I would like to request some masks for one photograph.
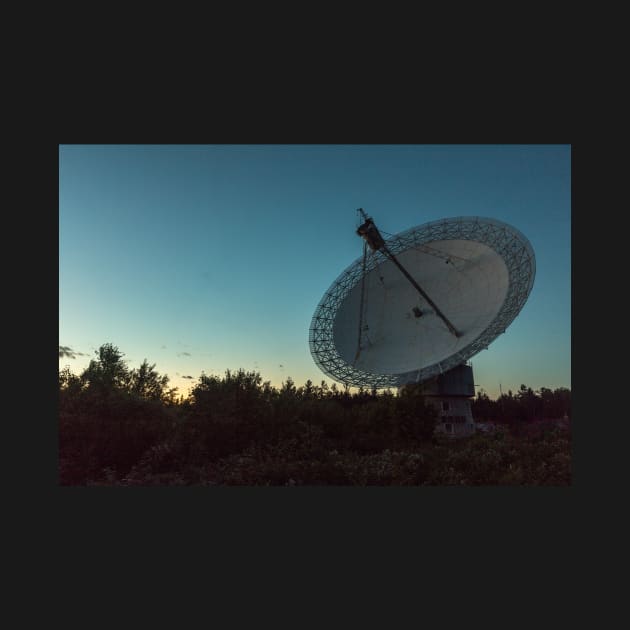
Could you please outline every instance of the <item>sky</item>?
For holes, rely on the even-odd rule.
[[[146,359],[185,396],[201,374],[222,376],[226,369],[256,371],[277,387],[290,376],[297,384],[335,382],[320,371],[309,354],[308,329],[319,300],[342,271],[362,255],[362,240],[356,234],[360,206],[389,235],[438,219],[460,216],[490,217],[513,225],[529,239],[536,256],[536,278],[529,298],[508,330],[472,359],[475,384],[493,398],[523,384],[535,389],[571,386],[571,146],[562,145],[237,145],[59,145],[59,365],[79,374],[105,342],[117,346],[132,369]]]

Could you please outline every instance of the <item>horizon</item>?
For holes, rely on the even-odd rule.
[[[277,388],[290,376],[296,385],[336,382],[318,369],[309,353],[308,330],[318,302],[339,274],[361,255],[362,243],[355,233],[358,208],[363,208],[384,231],[393,234],[445,217],[482,216],[502,220],[524,233],[536,255],[536,280],[526,304],[504,333],[471,360],[477,392],[482,388],[492,400],[524,384],[534,390],[571,388],[571,176],[570,145],[59,145],[59,233],[60,309],[59,344],[75,357],[59,356],[59,370],[67,365],[76,375],[86,368],[98,348],[108,342],[120,349],[129,368],[137,368],[145,359],[185,397],[202,374],[222,377],[227,370],[255,371]]]
[[[189,399],[192,390],[201,380],[202,375],[222,379],[226,376],[228,371],[233,375],[241,369],[245,372],[258,374],[261,378],[261,385],[268,381],[272,388],[279,390],[290,378],[297,389],[306,386],[309,380],[314,387],[320,387],[325,383],[328,388],[335,386],[339,392],[343,392],[346,387],[342,382],[323,378],[318,383],[309,378],[303,382],[298,382],[288,374],[285,380],[278,384],[271,383],[259,370],[246,370],[242,368],[233,369],[227,368],[222,374],[207,374],[203,373],[196,377],[190,376],[189,391],[183,392],[177,387],[176,398]],[[516,395],[522,386],[532,389],[537,394],[543,387],[552,391],[563,389],[571,390],[570,387],[561,386],[556,388],[543,385],[537,388],[532,387],[527,383],[521,383],[517,388],[501,391],[501,385],[497,395],[493,396],[483,388],[476,385],[475,398],[481,390],[492,400],[497,400],[502,396]],[[130,370],[139,368],[142,361],[135,365],[130,364],[127,360],[124,352],[114,344],[110,344],[119,351],[126,366]],[[404,386],[377,388],[377,393],[388,392],[395,393],[400,391]],[[60,371],[67,368],[76,376],[80,376],[90,361],[80,371],[74,371],[68,363],[60,367]],[[147,362],[161,377],[165,374],[148,358],[144,358]],[[62,360],[62,353],[66,359],[70,348],[60,346],[60,364]],[[350,394],[359,392],[361,388],[356,386],[348,386],[347,389]],[[363,387],[363,391],[372,392],[372,387]],[[167,389],[172,389],[173,385],[169,378],[169,383]],[[97,358],[97,352],[93,358]],[[467,360],[464,364],[470,364]]]

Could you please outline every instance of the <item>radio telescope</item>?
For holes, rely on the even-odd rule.
[[[531,291],[535,275],[535,256],[530,243],[517,229],[498,220],[474,216],[449,218],[427,223],[384,238],[372,219],[359,209],[363,221],[356,233],[364,239],[363,254],[341,273],[325,293],[315,310],[309,330],[310,351],[315,362],[324,373],[344,385],[368,388],[387,388],[432,381],[455,371],[504,332],[521,310]],[[471,367],[470,372],[468,396],[474,395]]]

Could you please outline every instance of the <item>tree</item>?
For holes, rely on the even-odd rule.
[[[416,385],[408,385],[401,389],[400,395],[395,400],[394,408],[400,435],[404,437],[419,441],[427,441],[432,439],[437,421],[438,412],[433,405],[428,404],[420,386]]]
[[[282,383],[280,390],[281,396],[287,397],[291,397],[295,396],[297,392],[295,384],[291,376],[287,376],[286,381]]]
[[[71,372],[69,366],[65,366],[59,373],[59,399],[60,411],[65,411],[74,410],[79,403],[80,398],[84,388],[84,381],[78,376]]]
[[[473,417],[479,421],[487,421],[496,419],[497,415],[497,405],[496,401],[491,400],[484,389],[480,388],[477,395],[473,401],[471,406]]]
[[[96,360],[92,359],[87,367],[82,374],[81,377],[90,389],[95,389],[102,393],[107,393],[116,388],[125,389],[129,385],[130,374],[125,362],[123,360],[123,355],[118,348],[110,343],[101,346],[95,353],[98,357]]]
[[[269,388],[262,387],[262,376],[257,372],[249,372],[242,369],[234,372],[227,369],[223,378],[214,375],[210,376],[202,373],[198,383],[191,391],[192,405],[194,410],[203,414],[215,415],[220,410],[226,413],[242,414],[248,412],[264,394],[269,393]]]
[[[170,378],[166,375],[160,375],[155,370],[155,364],[149,365],[145,357],[139,368],[131,371],[129,375],[129,391],[143,398],[151,400],[167,402],[173,402],[177,388],[167,389]]]
[[[517,400],[519,404],[519,409],[518,416],[520,421],[532,421],[541,417],[541,400],[531,388],[521,383],[520,389],[517,395]]]
[[[315,396],[315,388],[312,381],[308,379],[303,387],[301,392],[302,398],[306,400],[312,400]]]
[[[554,390],[554,398],[558,406],[558,409],[560,413],[559,416],[560,417],[566,414],[570,419],[571,415],[571,390],[567,388],[561,387]]]
[[[74,394],[81,390],[83,384],[81,378],[71,372],[69,366],[65,366],[59,373],[59,385],[60,391],[64,392],[70,395]]]

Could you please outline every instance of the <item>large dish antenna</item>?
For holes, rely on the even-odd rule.
[[[363,221],[357,232],[364,240],[364,252],[333,283],[321,299],[313,316],[309,332],[309,345],[314,361],[325,374],[347,385],[375,388],[398,387],[408,383],[425,381],[464,363],[502,334],[521,310],[531,291],[535,275],[535,257],[532,247],[523,234],[513,227],[498,220],[473,216],[450,218],[427,223],[384,239],[372,219],[359,208]]]

